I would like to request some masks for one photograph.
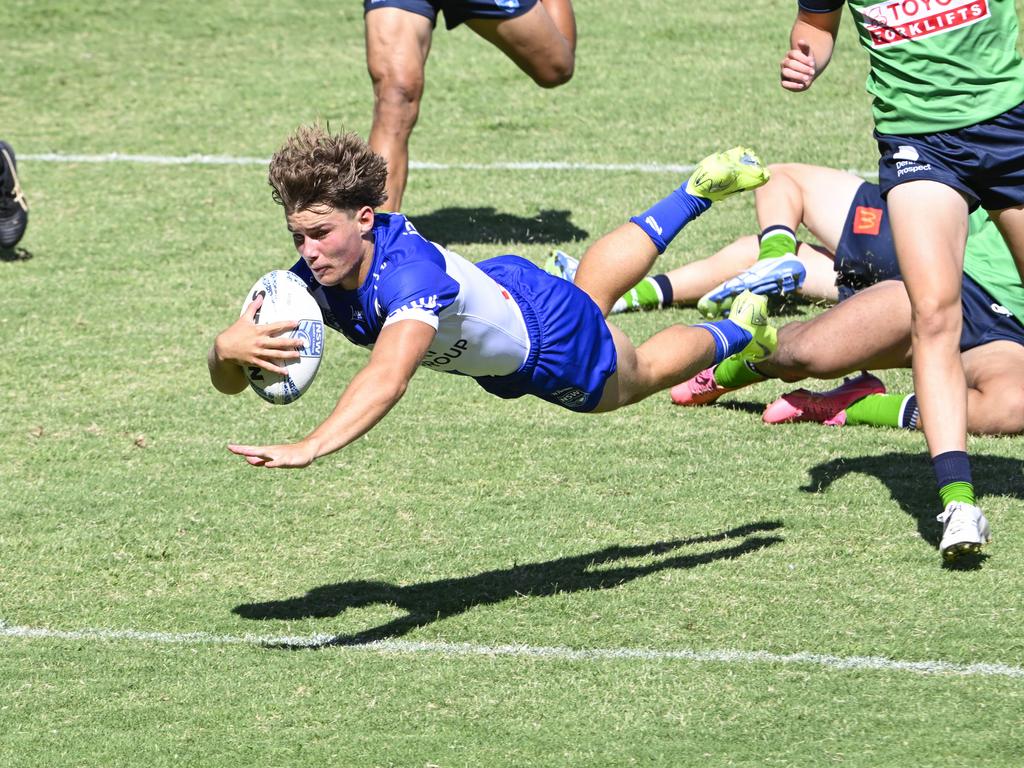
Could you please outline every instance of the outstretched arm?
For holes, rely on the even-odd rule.
[[[434,338],[436,331],[432,326],[418,320],[408,319],[388,325],[380,333],[368,363],[349,383],[331,414],[303,440],[293,444],[258,446],[230,444],[229,450],[244,457],[252,466],[279,467],[304,467],[316,459],[343,448],[373,428],[403,396],[412,377]]]
[[[800,9],[791,31],[790,40],[790,49],[782,61],[780,68],[780,77],[782,88],[792,91],[800,92],[808,89],[816,78],[823,72],[831,58],[840,23],[842,11],[840,6],[838,10],[822,13],[813,13]]]

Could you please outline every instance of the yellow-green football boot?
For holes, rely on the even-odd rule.
[[[716,202],[738,192],[754,189],[766,183],[770,177],[770,172],[751,149],[738,146],[724,152],[713,154],[705,158],[699,163],[687,182],[686,191],[692,195]]]

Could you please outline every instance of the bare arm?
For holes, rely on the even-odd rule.
[[[813,82],[825,69],[831,58],[841,19],[842,9],[826,13],[811,13],[800,9],[790,35],[790,49],[782,61],[780,68],[780,76],[781,84],[784,89],[798,92],[807,90]]]
[[[280,335],[297,327],[297,322],[289,321],[259,325],[254,322],[255,314],[264,301],[261,297],[250,303],[238,320],[218,335],[208,354],[208,366],[212,384],[219,391],[226,394],[236,394],[244,390],[248,383],[244,373],[245,367],[255,366],[284,376],[288,372],[281,366],[290,360],[298,359],[304,342],[300,339],[289,338]]]
[[[229,445],[229,451],[245,457],[252,466],[281,467],[304,467],[316,459],[345,447],[377,424],[403,396],[412,377],[436,335],[435,329],[426,323],[411,319],[397,322],[384,328],[381,332],[368,363],[349,383],[331,414],[305,438],[297,443],[265,446]]]

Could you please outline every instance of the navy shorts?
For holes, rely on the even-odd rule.
[[[532,9],[538,0],[364,0],[364,13],[379,8],[397,8],[415,13],[429,18],[435,27],[438,12],[443,12],[447,29],[451,29],[471,19],[505,19],[519,16]]]
[[[515,398],[531,394],[570,410],[586,412],[594,409],[600,400],[606,382],[616,371],[617,357],[613,339],[600,309],[588,295],[568,281],[550,274],[531,262],[518,256],[505,255],[478,262],[477,266],[511,294],[521,309],[528,329],[531,344],[528,359],[517,372],[505,376],[477,377],[476,381],[488,392],[504,398]]]
[[[980,205],[987,210],[999,210],[1024,204],[1024,103],[989,120],[959,129],[926,134],[900,136],[875,133],[880,153],[879,178],[883,196],[898,184],[915,180],[931,180],[945,184],[964,194],[972,211]]]
[[[996,302],[981,286],[968,276],[964,274],[961,291],[961,298],[963,310],[963,323],[960,347],[962,352],[992,342],[1002,340],[1009,341],[1024,345],[1024,326],[1014,317],[1010,311]]]
[[[835,264],[840,301],[848,298],[864,288],[887,279],[901,279],[890,228],[888,224],[888,212],[878,186],[865,182],[858,190],[852,203],[836,253]],[[964,351],[998,340],[1005,340],[1024,345],[1024,326],[1005,308],[1000,305],[977,283],[966,274],[962,277],[961,296],[963,322],[960,349]]]
[[[883,280],[901,278],[886,204],[877,185],[865,182],[858,189],[851,204],[835,254],[834,265],[840,302],[846,299],[858,291]]]

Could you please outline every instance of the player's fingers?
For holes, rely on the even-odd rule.
[[[228,444],[228,450],[238,455],[263,459],[265,459],[268,455],[269,446],[258,446],[235,444]]]
[[[283,337],[277,336],[265,340],[263,345],[265,349],[276,350],[298,350],[304,348],[306,343],[303,339],[291,337]]]
[[[267,371],[283,376],[287,376],[289,372],[284,367],[280,366],[268,359],[262,358],[255,358],[252,362],[260,368]]]
[[[802,39],[798,39],[797,44],[798,49],[806,56],[811,56],[812,54],[810,45],[807,41]]]
[[[264,295],[261,291],[255,298],[246,308],[243,316],[247,318],[248,320],[253,321],[257,312],[263,304]]]
[[[811,62],[794,58],[785,58],[780,65],[780,71],[783,73],[789,72],[798,73],[809,76],[814,74],[815,68]]]
[[[231,444],[226,447],[233,453],[244,457],[249,464],[253,466],[262,466],[267,462],[268,458],[265,447]]]
[[[808,87],[812,79],[811,75],[807,73],[786,68],[781,71],[780,79],[784,83],[791,83],[799,87],[804,88]]]
[[[292,320],[285,320],[271,323],[261,326],[261,331],[268,336],[274,336],[296,329],[299,325],[298,321]]]

